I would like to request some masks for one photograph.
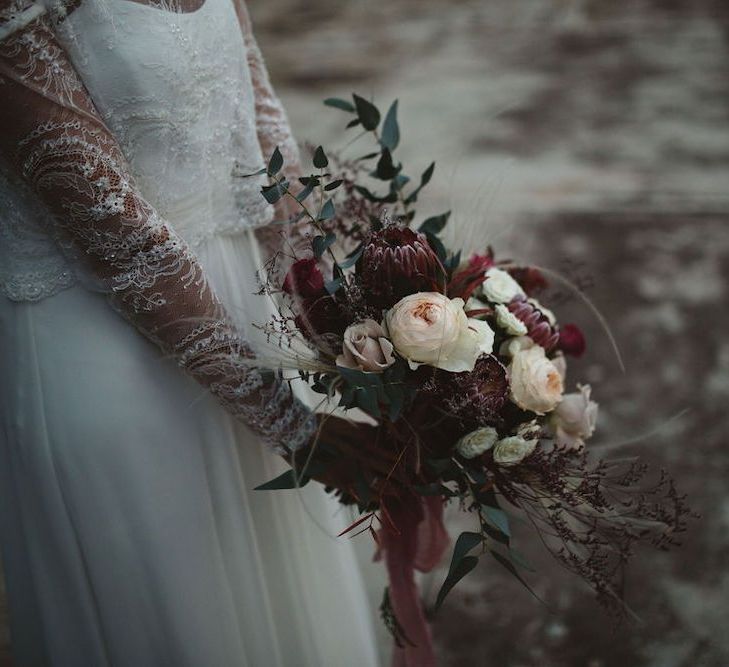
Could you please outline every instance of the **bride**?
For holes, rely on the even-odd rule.
[[[255,172],[276,144],[294,165],[297,153],[281,106],[272,89],[240,0],[39,0],[0,0],[0,395],[0,535],[10,608],[13,651],[17,665],[248,666],[252,667],[376,665],[375,650],[364,592],[349,544],[331,539],[340,528],[334,503],[314,488],[304,495],[251,491],[279,472],[282,463],[272,452],[288,454],[311,443],[318,422],[276,374],[257,370],[251,361],[257,340],[252,322],[268,319],[256,290],[255,269],[261,265],[256,237],[280,238],[262,230],[274,214],[257,193],[261,183],[234,177],[235,170]],[[354,440],[362,430],[331,422]]]

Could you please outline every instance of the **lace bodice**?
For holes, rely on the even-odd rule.
[[[195,256],[195,246],[211,234],[234,233],[266,223],[272,214],[257,192],[258,182],[234,178],[234,166],[253,171],[262,164],[261,141],[282,140],[285,150],[295,157],[295,149],[282,109],[270,87],[242,5],[235,7],[230,0],[206,0],[201,8],[187,15],[123,0],[85,0],[69,14],[59,0],[0,0],[0,93],[9,101],[0,107],[2,169],[0,227],[0,280],[8,297],[21,300],[47,297],[82,277],[108,293],[112,303],[127,319],[222,401],[229,411],[250,425],[277,449],[295,449],[310,438],[315,423],[277,374],[256,368],[253,352],[226,313]]]

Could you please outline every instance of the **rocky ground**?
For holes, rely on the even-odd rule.
[[[538,604],[506,574],[484,563],[453,593],[435,620],[435,631],[444,666],[497,665],[514,667],[722,667],[729,664],[729,574],[723,568],[729,554],[729,463],[726,407],[729,403],[729,289],[729,7],[724,0],[516,0],[374,0],[366,3],[326,0],[249,2],[262,49],[300,139],[341,149],[342,116],[319,105],[322,98],[356,91],[385,103],[398,96],[404,135],[401,158],[415,170],[436,158],[438,168],[422,211],[454,210],[453,234],[470,243],[490,241],[505,253],[557,269],[577,278],[609,321],[625,358],[627,373],[621,374],[608,344],[591,315],[576,302],[556,293],[561,320],[578,322],[589,334],[589,357],[571,367],[571,380],[591,381],[601,405],[601,431],[592,446],[612,457],[639,454],[675,476],[700,514],[680,550],[668,554],[640,551],[625,581],[626,599],[642,620],[615,625],[594,603],[590,592],[543,555],[526,529],[516,538],[539,572],[528,579],[548,606]],[[444,574],[441,570],[431,580],[435,587]]]

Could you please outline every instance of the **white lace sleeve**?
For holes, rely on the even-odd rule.
[[[114,306],[146,336],[179,361],[180,366],[218,397],[230,412],[247,424],[280,453],[299,448],[309,440],[314,430],[314,417],[295,399],[288,384],[273,372],[256,369],[252,350],[238,334],[207,281],[203,270],[187,245],[142,197],[131,177],[119,147],[99,117],[83,85],[58,43],[45,15],[13,30],[0,44],[0,90],[4,99],[0,109],[0,149],[55,216],[54,236],[86,273],[106,289]],[[4,19],[18,0],[0,0],[0,19]]]
[[[247,52],[247,58],[255,95],[256,127],[259,142],[264,156],[269,157],[278,146],[284,158],[284,171],[289,181],[294,182],[302,173],[300,153],[285,110],[271,83],[263,57],[254,35],[250,18],[244,0],[234,0]],[[286,235],[289,243],[293,245],[302,253],[310,250],[307,241],[308,226],[304,223],[294,224],[286,226]],[[280,246],[281,238],[274,230],[265,227],[260,229],[259,239],[270,253],[276,250],[276,238]],[[301,211],[290,199],[282,198],[277,205],[278,217],[282,219],[291,218]]]

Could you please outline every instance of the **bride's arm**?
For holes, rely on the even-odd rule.
[[[0,142],[0,149],[55,216],[54,234],[82,269],[105,287],[114,306],[136,327],[213,394],[235,415],[255,430],[278,451],[293,450],[309,441],[316,423],[306,408],[294,398],[289,386],[274,373],[258,369],[250,362],[254,355],[227,316],[192,251],[141,195],[128,169],[119,146],[102,121],[75,70],[55,38],[47,18],[36,11],[31,3],[21,8],[19,0],[0,0]]]
[[[270,157],[277,145],[284,158],[284,171],[289,181],[293,183],[302,173],[299,149],[292,132],[286,112],[271,83],[265,63],[253,32],[249,14],[244,0],[234,0],[237,13],[247,52],[247,58],[255,96],[256,124],[257,135],[264,157]],[[284,241],[293,245],[301,254],[307,251],[306,237],[307,227],[306,223],[295,223],[284,227],[264,227],[257,230],[259,241],[270,254],[278,250]],[[289,198],[283,198],[276,204],[278,217],[284,220],[296,215],[301,210]]]

